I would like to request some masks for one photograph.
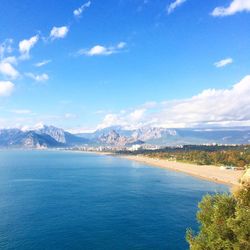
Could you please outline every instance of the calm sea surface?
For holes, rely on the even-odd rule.
[[[0,249],[42,250],[49,249],[126,249],[187,249],[188,246],[185,241],[185,231],[187,227],[197,228],[195,216],[197,209],[197,204],[205,193],[229,191],[226,186],[198,179],[182,174],[114,157],[71,152],[27,151],[0,151]]]

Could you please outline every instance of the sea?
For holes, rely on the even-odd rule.
[[[188,249],[188,245],[185,239],[186,228],[191,228],[197,231],[199,227],[196,217],[199,202],[205,194],[211,194],[230,191],[227,186],[196,178],[185,174],[151,166],[121,158],[115,156],[101,155],[90,153],[63,151],[1,150],[0,155],[0,249],[17,250],[45,250],[84,249],[145,250],[160,249],[179,250]]]

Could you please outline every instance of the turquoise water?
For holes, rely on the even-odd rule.
[[[151,249],[187,249],[188,246],[185,241],[185,231],[187,227],[197,228],[195,217],[198,203],[203,195],[207,193],[220,192],[229,190],[226,186],[194,178],[181,173],[177,173],[114,157],[89,154],[68,152],[30,151],[0,151],[0,249],[42,250],[47,249]]]

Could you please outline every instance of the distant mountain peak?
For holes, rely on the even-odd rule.
[[[57,141],[61,143],[64,143],[65,145],[66,141],[65,134],[64,130],[53,126],[49,126],[43,125],[43,127],[41,128],[36,130],[37,133],[45,134],[50,136],[56,140]]]
[[[53,126],[48,126],[44,125],[36,129],[27,130],[15,129],[0,129],[0,147],[16,147],[35,148],[39,148],[44,147],[42,148],[55,147],[63,147],[72,145],[85,144],[89,141],[87,140],[76,136],[64,131],[63,129],[57,128]]]
[[[54,126],[43,125],[38,128],[29,130],[14,129],[0,129],[0,147],[27,147],[31,148],[50,147],[65,147],[81,145],[100,146],[100,145],[117,147],[129,146],[135,144],[141,144],[145,143],[153,145],[164,146],[171,146],[191,144],[210,144],[214,143],[223,144],[250,144],[250,127],[238,128],[217,128],[219,129],[199,128],[171,129],[156,127],[144,127],[133,130],[126,130],[119,126],[112,127],[98,130],[92,133],[89,133],[74,135]]]

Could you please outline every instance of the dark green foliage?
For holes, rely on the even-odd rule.
[[[200,230],[197,235],[190,229],[187,230],[186,238],[189,243],[191,250],[250,250],[250,186],[243,186],[238,192],[233,195],[225,194],[219,194],[212,196],[207,194],[199,204],[199,210],[197,214],[197,218],[200,224]]]
[[[245,145],[237,146],[227,146],[211,145],[213,146],[186,145],[181,148],[175,147],[168,147],[163,149],[157,150],[151,151],[153,150],[143,150],[132,152],[124,151],[120,153],[133,154],[141,154],[150,157],[163,159],[180,161],[190,163],[194,163],[200,165],[218,165],[216,166],[224,165],[233,166],[241,168],[245,168],[245,167],[250,165],[250,146]]]

